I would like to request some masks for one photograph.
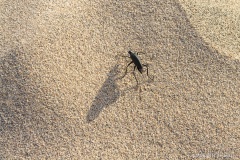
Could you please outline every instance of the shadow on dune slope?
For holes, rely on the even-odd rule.
[[[0,142],[0,158],[4,158],[9,159],[10,157],[27,158],[31,157],[46,158],[47,153],[53,152],[53,156],[57,156],[59,146],[65,142],[63,135],[70,135],[68,125],[66,125],[66,120],[61,116],[56,113],[52,106],[45,105],[38,96],[39,96],[38,84],[30,79],[29,74],[32,74],[31,67],[27,64],[25,59],[28,55],[17,50],[13,50],[3,56],[0,61],[0,133],[1,137]],[[66,150],[60,153],[68,152]]]
[[[27,76],[34,73],[24,64],[24,57],[31,58],[31,53],[20,55],[13,52],[0,59],[0,92],[1,96],[0,119],[1,124],[0,129],[1,140],[0,156],[27,158],[51,159],[72,157],[79,159],[78,153],[91,156],[89,150],[95,153],[102,153],[101,148],[122,148],[121,153],[131,156],[133,153],[139,155],[138,159],[147,159],[143,155],[156,158],[154,153],[158,153],[167,159],[169,155],[177,154],[185,157],[194,153],[198,153],[205,150],[224,151],[231,153],[237,153],[236,143],[240,134],[235,129],[239,125],[237,120],[239,108],[239,75],[240,63],[222,56],[202,40],[192,26],[178,2],[173,0],[167,1],[152,0],[139,3],[135,1],[112,1],[112,3],[103,3],[100,14],[95,15],[98,8],[91,10],[81,10],[83,15],[88,13],[87,19],[83,16],[75,21],[76,25],[69,24],[67,31],[78,27],[85,20],[87,25],[80,29],[87,31],[90,25],[93,33],[88,40],[82,39],[78,42],[90,49],[99,46],[104,41],[112,49],[131,44],[136,48],[143,48],[152,54],[152,68],[155,74],[155,82],[150,85],[147,100],[143,96],[142,104],[146,106],[151,105],[148,109],[141,112],[142,116],[132,111],[135,122],[125,123],[129,119],[124,119],[116,125],[113,121],[111,132],[106,133],[103,129],[95,128],[98,132],[93,131],[90,127],[84,132],[84,123],[80,124],[79,120],[67,119],[68,113],[58,111],[63,115],[56,114],[55,110],[60,110],[62,105],[68,109],[68,103],[73,102],[72,97],[65,96],[70,89],[73,93],[76,89],[70,87],[61,81],[73,81],[77,79],[68,80],[69,76],[78,77],[79,75],[72,72],[66,74],[60,74],[57,82],[53,80],[50,71],[46,79],[56,86],[57,95],[43,95],[48,92],[37,93],[42,86]],[[85,115],[88,122],[95,120],[104,108],[116,102],[119,97],[119,92],[114,79],[115,67],[113,67],[105,81],[95,97],[90,108]],[[54,45],[46,49],[46,53],[53,53],[48,60],[42,62],[44,67],[46,63],[50,63],[59,56],[59,50]],[[59,34],[66,34],[59,30],[50,30],[46,37],[54,37]],[[150,129],[144,126],[150,122],[147,113],[157,125],[152,125]],[[125,144],[138,147],[137,150],[126,149]],[[130,130],[124,136],[132,135],[133,137],[122,137],[118,134]],[[83,140],[95,138],[95,144]],[[49,29],[53,27],[51,23],[44,19]],[[155,143],[165,147],[149,147]],[[118,139],[122,140],[120,144],[111,143]],[[107,153],[110,157],[118,152],[111,153],[110,149]],[[81,104],[72,103],[74,107],[82,107]],[[75,112],[82,113],[85,108],[81,108]],[[64,90],[59,89],[57,83],[62,85]],[[60,44],[65,44],[63,39],[59,38]],[[130,94],[128,98],[137,103]],[[68,16],[56,15],[59,19]],[[40,73],[35,73],[35,77],[41,77]],[[158,126],[163,126],[163,130],[159,130]],[[30,65],[38,66],[32,61]],[[175,160],[184,158],[176,156]],[[140,133],[148,133],[149,137]],[[80,12],[77,7],[72,9]],[[52,66],[60,65],[61,61]],[[71,57],[69,53],[61,52]],[[123,132],[121,128],[127,128]],[[94,148],[97,142],[98,148]],[[121,130],[122,132],[112,134]],[[137,157],[130,157],[131,160]],[[120,117],[123,112],[119,112]],[[95,17],[100,15],[99,19]],[[112,140],[114,136],[118,137]],[[53,38],[53,42],[57,39]]]
[[[123,35],[123,39],[119,38],[118,41],[127,41],[128,45],[133,45],[137,48],[147,50],[152,60],[152,67],[155,73],[155,81],[148,90],[154,92],[149,94],[145,104],[151,99],[156,104],[151,104],[151,108],[158,110],[154,114],[157,121],[167,129],[168,136],[163,137],[170,140],[174,145],[167,146],[186,157],[201,152],[213,152],[228,153],[235,156],[239,154],[236,143],[239,135],[235,129],[239,124],[238,120],[240,87],[240,65],[239,60],[234,60],[220,54],[211,45],[206,43],[196,31],[187,18],[187,15],[177,0],[165,1],[153,1],[141,4],[134,2],[121,1],[114,3],[114,7],[110,5],[104,6],[113,19],[118,19],[116,30]],[[149,152],[142,149],[146,154]],[[126,32],[121,33],[121,29]],[[162,109],[163,113],[158,111]],[[154,138],[158,139],[158,135]],[[159,140],[163,143],[165,141]]]

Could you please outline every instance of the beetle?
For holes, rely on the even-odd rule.
[[[147,69],[147,75],[149,78],[149,79],[153,80],[153,79],[149,77],[148,70],[148,65],[146,64],[141,63],[140,58],[139,59],[138,54],[141,52],[133,53],[132,51],[128,51],[128,54],[131,56],[127,58],[131,58],[132,61],[127,65],[125,73],[122,77],[123,78],[126,76],[128,67],[129,67],[133,62],[135,66],[134,67],[134,72],[133,72],[135,79],[138,85],[138,81],[135,74],[135,69],[137,68],[140,73],[142,74],[143,72],[143,67],[146,67]],[[127,57],[126,55],[125,57]]]

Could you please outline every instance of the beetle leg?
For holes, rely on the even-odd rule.
[[[144,52],[137,52],[137,55],[139,55],[139,53],[142,54],[147,54]]]
[[[153,80],[153,78],[151,78],[148,73],[148,65],[144,64],[141,64],[147,68],[147,75],[149,78],[149,79]]]
[[[133,61],[131,61],[127,66],[125,72],[125,74],[121,77],[124,78],[125,77],[127,73],[127,69],[129,65],[133,63]]]
[[[128,56],[121,55],[117,55],[116,54],[115,59],[119,59],[119,57],[127,58],[131,58]]]
[[[135,79],[136,81],[138,86],[138,81],[135,74],[136,64],[134,67],[133,75],[134,74]]]
[[[128,56],[120,56],[126,58],[131,58]]]

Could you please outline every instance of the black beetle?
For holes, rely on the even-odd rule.
[[[135,64],[134,69],[135,72],[135,70],[137,66],[138,71],[142,74],[143,72],[143,67],[146,67],[147,69],[147,75],[152,81],[153,79],[149,77],[148,72],[148,65],[144,64],[142,64],[138,56],[138,54],[141,52],[136,53],[136,54],[131,51],[128,51],[128,52],[130,56],[130,57],[127,58],[131,58],[132,61],[127,65],[125,73],[122,77],[123,79],[127,73],[127,70],[128,66],[132,64],[133,63]],[[135,78],[138,85],[138,81],[134,72],[133,72]]]

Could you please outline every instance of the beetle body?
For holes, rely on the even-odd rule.
[[[148,72],[148,65],[146,64],[142,64],[138,56],[136,56],[140,53],[136,53],[136,54],[131,51],[128,51],[128,52],[130,56],[131,57],[127,57],[130,58],[132,61],[127,65],[125,73],[122,77],[122,78],[125,77],[126,73],[127,75],[127,70],[128,66],[132,64],[133,62],[135,66],[134,65],[134,69],[133,73],[135,78],[137,82],[138,85],[138,81],[136,77],[135,72],[136,67],[141,74],[143,73],[143,67],[146,67],[147,69],[147,75],[150,79],[154,80],[153,79],[149,77]]]
[[[140,73],[142,74],[143,68],[143,67],[138,56],[132,52],[130,51],[128,51],[128,52],[130,56],[130,57],[137,68]]]

